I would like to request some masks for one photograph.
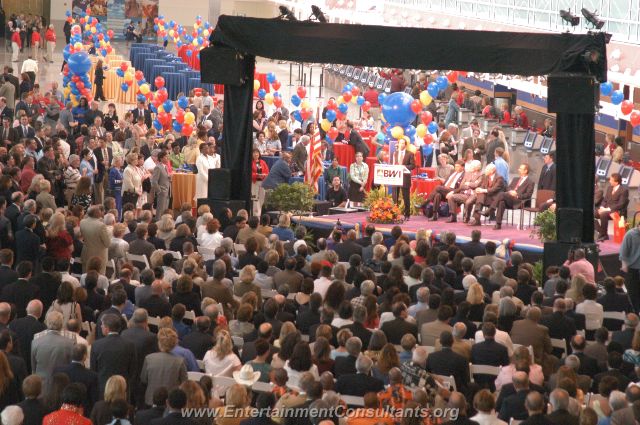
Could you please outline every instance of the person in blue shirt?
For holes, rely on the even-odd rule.
[[[269,189],[273,189],[279,185],[284,183],[288,183],[292,175],[290,166],[291,160],[291,155],[287,152],[283,152],[281,158],[273,166],[270,170],[269,173],[263,182],[262,186],[265,190]]]
[[[278,236],[279,240],[284,242],[289,241],[294,241],[295,237],[294,233],[291,228],[291,223],[290,218],[288,214],[281,214],[279,218],[278,225],[273,227],[272,233]]]
[[[122,169],[123,163],[123,156],[115,156],[112,162],[112,166],[109,172],[109,185],[113,191],[113,195],[115,199],[116,206],[119,216],[121,215],[122,207],[122,196],[121,192],[123,179],[123,173]]]
[[[78,106],[77,106],[72,109],[72,113],[75,120],[80,125],[85,124],[85,120],[87,112],[89,111],[89,107],[87,99],[84,96],[80,98]]]
[[[504,148],[498,147],[495,151],[495,158],[493,162],[496,167],[497,174],[503,177],[504,181],[507,182],[509,181],[509,164],[505,161],[503,157],[504,153]]]

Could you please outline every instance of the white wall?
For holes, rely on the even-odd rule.
[[[180,25],[192,27],[195,22],[196,16],[200,15],[205,22],[208,18],[209,14],[209,0],[159,0],[159,15],[163,15],[165,17],[165,21],[173,20]]]
[[[277,4],[268,0],[222,0],[221,9],[220,13],[230,15],[240,15],[249,17],[270,18],[277,16]]]

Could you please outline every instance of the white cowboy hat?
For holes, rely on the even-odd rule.
[[[245,385],[251,386],[252,385],[259,380],[261,373],[259,372],[255,372],[250,364],[246,364],[238,371],[233,372],[233,377],[236,382],[240,384]]]

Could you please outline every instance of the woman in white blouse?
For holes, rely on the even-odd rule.
[[[604,318],[604,313],[603,306],[596,302],[597,294],[597,289],[595,285],[588,284],[583,287],[582,292],[584,297],[584,301],[576,305],[576,313],[583,314],[585,317],[585,330],[593,332],[602,326]]]
[[[214,347],[206,353],[203,360],[206,373],[212,376],[222,375],[223,376],[232,376],[232,373],[240,369],[242,365],[241,361],[233,351],[233,344],[232,339],[228,331],[224,330],[218,333]]]
[[[219,247],[224,236],[219,232],[220,224],[217,219],[213,218],[206,223],[206,230],[198,239],[198,245],[214,250]]]
[[[215,153],[215,149],[213,145],[206,143],[202,143],[199,148],[200,150],[200,154],[196,161],[197,176],[196,179],[196,191],[194,199],[204,198],[208,198],[208,185],[209,169],[220,168],[220,156]]]
[[[357,152],[355,156],[355,162],[350,165],[349,178],[350,182],[349,187],[349,201],[354,205],[359,205],[364,201],[365,191],[365,187],[367,183],[369,170],[367,164],[363,162],[363,155],[361,152]]]
[[[143,192],[142,187],[142,175],[138,168],[138,153],[131,153],[126,156],[127,165],[123,173],[122,194],[124,198],[126,192],[132,192],[138,195],[139,200],[142,196]],[[136,216],[139,211],[136,207]]]
[[[287,386],[292,387],[299,387],[299,380],[301,375],[306,372],[310,372],[317,381],[319,378],[318,367],[313,363],[312,358],[311,351],[307,342],[301,341],[296,344],[296,345],[290,358],[285,363],[284,368],[287,372],[288,377]]]

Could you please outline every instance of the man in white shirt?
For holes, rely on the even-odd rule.
[[[29,73],[27,74],[33,73],[34,78],[38,71],[38,65],[36,61],[30,57],[23,62],[21,69],[21,73]],[[33,84],[34,80],[32,80]]]
[[[66,131],[62,130],[58,132],[58,134],[59,140],[58,140],[61,153],[65,159],[68,159],[70,155],[70,146],[68,142],[66,141],[67,135]]]
[[[323,266],[320,272],[319,276],[314,282],[314,292],[319,293],[322,297],[324,299],[329,286],[331,285],[332,281],[330,278],[331,276],[331,268],[327,266]]]
[[[155,167],[156,167],[158,154],[160,153],[160,149],[155,149],[151,152],[151,156],[147,158],[144,162],[143,166],[147,171],[152,172]]]

